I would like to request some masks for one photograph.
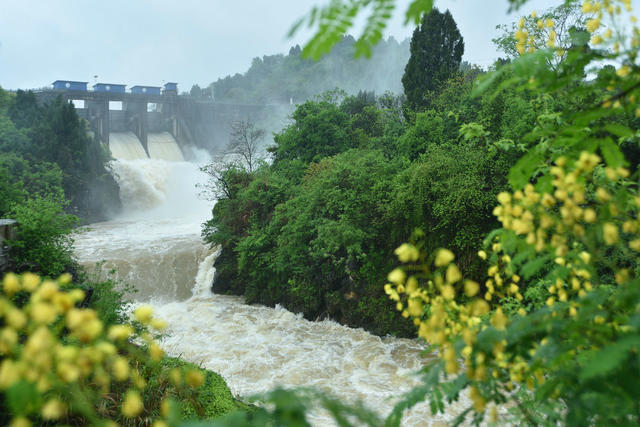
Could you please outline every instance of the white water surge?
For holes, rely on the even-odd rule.
[[[241,298],[211,294],[210,287],[214,273],[213,264],[216,254],[202,243],[200,236],[201,223],[210,216],[211,204],[197,199],[194,183],[203,180],[194,164],[150,159],[117,161],[114,167],[120,183],[125,213],[121,218],[91,226],[89,230],[76,236],[76,253],[82,264],[89,267],[104,259],[103,272],[115,267],[117,276],[139,289],[136,300],[153,305],[158,315],[169,322],[167,334],[161,343],[167,353],[202,365],[222,374],[235,395],[244,396],[267,391],[277,386],[313,386],[350,402],[360,399],[383,416],[388,414],[399,395],[411,389],[417,382],[411,374],[419,369],[426,360],[421,354],[424,346],[415,340],[376,337],[362,330],[349,328],[330,321],[311,322],[280,307],[248,306]],[[453,418],[449,415],[433,417],[426,404],[420,404],[406,415],[402,425],[413,426],[431,425]],[[326,414],[317,411],[310,415],[310,421],[317,426],[332,425]]]

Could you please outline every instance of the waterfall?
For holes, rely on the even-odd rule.
[[[135,134],[132,132],[111,132],[109,135],[109,148],[114,158],[123,160],[146,159],[147,155],[142,145]]]

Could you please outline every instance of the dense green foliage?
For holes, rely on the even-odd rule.
[[[214,291],[244,294],[248,301],[273,305],[278,303],[311,319],[328,317],[378,333],[411,334],[410,324],[386,305],[381,287],[394,249],[416,228],[421,228],[431,248],[451,244],[464,255],[464,270],[476,271],[480,266],[473,256],[483,235],[498,225],[491,213],[496,194],[506,188],[506,172],[521,154],[525,145],[512,142],[534,127],[536,114],[553,111],[553,101],[545,102],[529,93],[500,87],[506,76],[493,83],[496,91],[478,99],[471,97],[472,83],[480,71],[474,68],[442,83],[429,99],[434,109],[412,115],[416,121],[409,123],[404,120],[406,109],[399,98],[388,95],[377,98],[368,91],[344,98],[331,93],[298,106],[291,118],[293,122],[274,137],[275,144],[268,149],[272,156],[272,164],[263,164],[252,172],[247,165],[239,162],[206,168],[217,200],[211,220],[205,224],[204,235],[207,241],[223,248],[215,264]]]
[[[545,107],[535,112],[535,125],[528,132],[497,141],[474,123],[460,127],[465,139],[490,141],[496,147],[508,147],[525,152],[509,171],[510,192],[500,192],[494,213],[502,227],[487,235],[478,257],[489,268],[467,276],[477,280],[464,280],[458,266],[464,259],[443,248],[434,252],[420,232],[395,252],[403,265],[389,273],[385,289],[397,308],[419,325],[419,335],[438,348],[439,359],[424,367],[424,384],[410,392],[386,421],[391,425],[400,425],[403,411],[423,400],[428,400],[434,413],[445,411],[448,403],[459,402],[466,390],[473,404],[459,411],[454,423],[494,421],[516,425],[638,425],[640,390],[637,385],[640,315],[640,289],[638,255],[640,251],[638,178],[638,131],[640,74],[637,62],[640,39],[635,17],[624,15],[631,10],[631,1],[586,1],[582,3],[568,1],[565,5],[538,15],[532,12],[497,41],[514,58],[512,63],[501,67],[479,82],[476,92],[484,97],[500,80],[499,89],[518,87],[533,93]]]
[[[31,92],[18,91],[14,96],[1,90],[0,113],[0,154],[18,156],[30,163],[40,165],[55,164],[62,174],[62,186],[71,211],[88,221],[99,220],[118,210],[120,205],[117,185],[108,169],[109,154],[94,138],[87,134],[86,125],[77,115],[72,104],[63,102],[61,98],[43,106],[38,104],[35,95]],[[21,176],[12,176],[12,180],[20,180]]]
[[[464,41],[451,14],[448,10],[442,13],[435,7],[429,13],[425,14],[420,25],[414,31],[410,46],[410,57],[405,69],[402,82],[409,105],[416,109],[420,109],[428,106],[426,99],[427,93],[435,90],[445,81],[455,75],[458,71],[464,51]]]
[[[11,255],[15,269],[35,271],[55,277],[73,265],[71,254],[72,244],[69,234],[78,221],[77,214],[84,221],[100,220],[119,209],[120,204],[117,185],[108,169],[109,157],[100,144],[87,134],[85,124],[78,117],[72,104],[65,103],[60,99],[48,105],[39,105],[33,93],[18,91],[15,95],[0,89],[0,178],[0,216],[16,219],[19,223],[18,240],[11,242]]]
[[[353,58],[353,47],[355,40],[347,35],[340,41],[332,52],[321,60],[317,61],[302,58],[301,48],[295,45],[287,55],[278,54],[254,59],[247,73],[222,78],[211,84],[215,101],[256,104],[289,103],[292,98],[295,103],[300,103],[322,92],[340,87],[352,95],[364,90],[373,90],[379,93],[390,91],[396,93],[401,93],[400,78],[409,56],[408,40],[400,43],[392,38],[380,42],[375,48],[370,60]],[[192,94],[203,96],[204,91],[195,89]]]
[[[23,203],[14,205],[9,215],[19,223],[18,239],[9,242],[11,246],[11,255],[19,271],[40,271],[51,276],[57,276],[73,265],[71,231],[77,220],[76,216],[65,214],[60,208],[67,203],[59,198],[48,197],[28,198]]]
[[[456,411],[455,425],[470,423],[481,426],[488,420],[499,425],[638,425],[640,393],[637,383],[640,318],[640,287],[638,257],[640,249],[638,142],[640,70],[637,64],[640,35],[635,18],[630,19],[632,30],[628,30],[629,0],[589,1],[567,1],[565,6],[523,18],[499,43],[511,43],[514,61],[482,78],[476,87],[480,110],[494,118],[478,117],[459,126],[461,139],[486,146],[488,152],[511,151],[509,176],[510,192],[500,192],[494,213],[502,226],[487,235],[477,259],[489,268],[465,275],[478,281],[465,279],[457,265],[465,262],[464,255],[440,248],[435,251],[423,232],[415,232],[410,241],[395,250],[401,264],[389,274],[385,290],[400,312],[414,320],[421,337],[438,349],[439,358],[423,369],[423,384],[408,393],[386,420],[386,425],[400,425],[404,411],[427,399],[433,413]],[[334,14],[319,23],[320,30],[308,46],[313,54],[329,47],[341,11],[364,3],[335,1],[321,11]],[[276,406],[270,413],[306,426],[305,412],[312,406],[303,393],[271,397]],[[332,412],[339,425],[380,425],[353,409]],[[436,113],[421,117],[431,124],[424,129],[439,138],[445,125]],[[431,7],[432,2],[414,1],[406,15]],[[518,96],[504,104],[501,94],[513,94],[514,87]],[[568,28],[571,21],[585,23],[584,28]],[[460,407],[467,395],[473,404]],[[527,0],[514,0],[509,3],[519,6]],[[568,19],[568,10],[578,20]]]

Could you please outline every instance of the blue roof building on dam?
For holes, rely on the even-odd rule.
[[[77,91],[86,91],[88,82],[73,81],[61,80],[55,80],[52,84],[54,90]]]
[[[93,87],[94,91],[99,92],[125,93],[126,91],[126,85],[119,84],[101,83],[96,83]]]

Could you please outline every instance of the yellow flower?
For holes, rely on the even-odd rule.
[[[597,30],[600,26],[601,22],[599,18],[595,18],[588,20],[586,23],[586,27],[588,32],[592,33]]]
[[[35,274],[26,272],[22,276],[22,284],[25,290],[32,293],[32,292],[36,291],[40,284],[41,280],[39,276]]]
[[[0,353],[5,354],[9,353],[13,347],[18,341],[18,334],[14,329],[9,327],[4,327],[0,333]]]
[[[71,300],[75,303],[82,301],[85,297],[85,292],[80,289],[73,289],[67,294]]]
[[[499,330],[503,330],[506,328],[507,322],[507,318],[503,313],[500,307],[495,312],[491,319],[491,323],[495,328]]]
[[[596,195],[600,201],[605,202],[609,200],[610,200],[611,196],[609,194],[604,188],[600,187],[596,190]]]
[[[620,67],[616,72],[617,75],[624,78],[625,77],[629,75],[631,71],[631,68],[627,65],[623,65],[625,66]]]
[[[93,340],[99,336],[102,331],[103,327],[102,322],[98,319],[95,318],[88,321],[78,330],[76,335],[84,342],[89,342]]]
[[[34,299],[38,301],[45,300],[50,300],[59,292],[59,287],[57,283],[50,280],[45,280],[37,291],[34,295]]]
[[[20,280],[19,282],[18,276],[12,273],[5,274],[3,281],[3,288],[5,293],[10,296],[21,290]]]
[[[444,285],[441,291],[443,297],[447,300],[451,300],[456,297],[455,296],[455,291],[452,285]]]
[[[152,359],[156,361],[158,361],[163,357],[164,353],[157,343],[153,342],[149,347],[149,353]]]
[[[417,291],[418,287],[418,283],[417,279],[413,276],[412,276],[407,280],[406,285],[406,293],[410,295]]]
[[[479,285],[477,282],[470,280],[465,280],[464,285],[464,291],[466,296],[468,297],[472,297],[476,295],[479,291]]]
[[[30,313],[32,318],[35,323],[40,324],[50,324],[56,319],[57,315],[56,311],[52,305],[44,302],[34,304],[31,308]]]
[[[389,273],[388,278],[389,281],[396,284],[403,284],[406,278],[406,275],[402,269],[398,268],[395,269]]]
[[[114,325],[109,328],[108,335],[109,339],[115,341],[127,339],[133,334],[133,328],[129,325]]]
[[[409,262],[414,262],[418,260],[419,256],[419,252],[417,248],[413,245],[406,243],[404,243],[393,252],[397,255],[399,260],[404,263]]]
[[[58,277],[57,281],[62,285],[66,285],[72,282],[72,275],[69,273],[67,273],[65,272]]]
[[[578,256],[585,264],[588,264],[589,263],[591,259],[591,255],[587,252],[586,251],[582,251]]]
[[[476,412],[483,412],[485,408],[486,402],[486,401],[480,394],[478,390],[474,385],[470,389],[470,399],[471,399],[473,403],[473,407]]]
[[[436,255],[435,262],[434,262],[437,267],[443,266],[447,265],[455,259],[454,255],[451,251],[447,249],[443,248],[439,249]]]
[[[487,256],[486,252],[483,250],[479,250],[477,254],[481,259],[486,260]]]
[[[58,364],[57,369],[58,376],[64,381],[68,383],[74,382],[79,378],[80,374],[78,367],[66,362]]]
[[[151,325],[154,329],[159,330],[165,330],[168,325],[166,321],[159,319],[155,319],[155,318],[151,321]]]
[[[182,374],[180,370],[176,368],[173,368],[169,373],[169,378],[174,385],[178,386],[182,384]]]
[[[44,404],[42,408],[41,412],[43,419],[48,420],[55,420],[60,418],[64,413],[65,409],[65,405],[60,401],[56,399],[51,399]]]
[[[455,264],[449,264],[446,271],[446,281],[451,284],[455,283],[461,280],[462,276],[459,269],[458,268]]]
[[[162,400],[160,408],[162,416],[166,418],[169,417],[173,403],[170,399],[166,398]]]
[[[616,244],[618,240],[619,235],[618,234],[618,228],[614,224],[606,222],[603,226],[603,235],[605,243],[610,246]]]
[[[421,300],[417,298],[410,298],[408,301],[408,314],[413,317],[418,317],[422,315],[423,310],[423,306]]]
[[[115,379],[119,381],[124,381],[128,379],[130,370],[129,365],[126,358],[120,356],[113,362],[112,369]]]
[[[134,390],[128,390],[125,395],[125,399],[122,405],[121,411],[124,416],[129,418],[133,418],[139,415],[144,409],[142,400],[140,395],[138,391]]]
[[[590,223],[594,223],[596,219],[597,216],[595,210],[591,208],[587,208],[584,212],[584,218],[585,222]]]
[[[103,355],[109,356],[114,355],[118,352],[116,348],[112,343],[103,341],[97,344],[96,347]]]
[[[135,309],[133,314],[134,314],[135,319],[144,324],[147,324],[151,322],[153,314],[153,308],[147,305],[143,305]]]
[[[27,418],[23,417],[16,417],[18,418],[13,418],[10,424],[9,423],[9,427],[30,427],[31,423]]]
[[[15,363],[10,359],[5,359],[0,366],[0,389],[5,390],[13,384],[19,380],[19,376],[17,368]]]
[[[195,370],[189,370],[185,375],[185,382],[190,386],[194,388],[199,388],[204,382],[204,377],[202,373],[202,372]]]
[[[505,205],[509,204],[511,201],[511,197],[510,193],[506,192],[502,192],[498,194],[497,198],[500,204]]]
[[[8,325],[17,330],[20,330],[24,328],[27,322],[27,318],[25,314],[20,310],[13,308],[11,308],[6,315],[6,321]]]

